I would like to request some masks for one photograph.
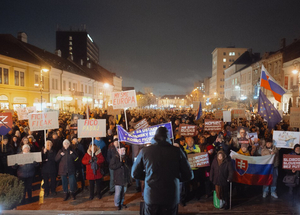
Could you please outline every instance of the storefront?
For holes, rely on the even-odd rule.
[[[13,100],[13,108],[15,111],[19,108],[22,108],[27,107],[27,98],[23,97],[14,97]]]
[[[10,109],[9,106],[9,101],[7,96],[5,95],[0,95],[0,109]]]

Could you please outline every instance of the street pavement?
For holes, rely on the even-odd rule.
[[[18,206],[16,209],[8,211],[0,211],[0,214],[21,214],[25,215],[40,214],[47,214],[52,215],[57,214],[61,215],[94,214],[139,214],[141,198],[141,193],[135,191],[135,185],[130,186],[125,196],[125,204],[129,207],[118,211],[114,205],[114,196],[107,193],[109,192],[104,193],[102,199],[94,198],[93,200],[89,200],[89,191],[85,190],[77,195],[75,200],[70,199],[66,201],[63,201],[64,195],[62,191],[62,186],[60,185],[57,189],[57,195],[45,197],[43,204],[39,204],[39,189],[33,190],[34,202]],[[299,198],[288,196],[287,187],[280,185],[278,191],[279,199],[273,199],[270,195],[266,198],[262,198],[261,187],[253,186],[248,186],[242,195],[238,196],[234,194],[232,201],[232,210],[222,210],[214,208],[212,196],[206,199],[204,197],[199,200],[195,199],[187,202],[186,206],[179,205],[179,214],[300,214],[300,203]],[[107,191],[108,182],[106,179],[105,186]],[[38,188],[39,183],[36,183],[36,188]]]

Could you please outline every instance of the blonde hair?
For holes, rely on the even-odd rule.
[[[48,142],[52,148],[53,144],[52,141],[48,140],[47,140],[44,146],[45,148],[47,145]]]

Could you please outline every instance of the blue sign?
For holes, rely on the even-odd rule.
[[[156,135],[155,134],[156,130],[160,127],[165,127],[168,129],[169,133],[168,133],[170,138],[174,138],[173,137],[172,125],[171,122],[167,123],[166,123],[153,126],[146,128],[136,130],[130,133],[123,129],[121,126],[117,125],[117,128],[119,141],[123,141],[128,142],[134,144],[142,144],[151,143],[152,138]]]

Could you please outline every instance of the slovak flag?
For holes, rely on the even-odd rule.
[[[260,86],[265,88],[266,89],[271,91],[272,92],[275,99],[276,100],[279,102],[281,102],[282,95],[287,91],[282,87],[281,87],[279,83],[276,82],[274,78],[272,78],[270,74],[269,74],[266,69],[262,64],[261,75],[260,82]]]
[[[275,155],[257,156],[249,156],[241,155],[233,151],[231,151],[230,156],[231,156],[234,172],[233,177],[233,181],[239,183],[251,185],[271,185],[273,178],[272,174],[273,172],[273,164]]]

